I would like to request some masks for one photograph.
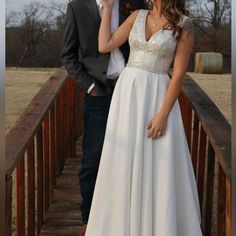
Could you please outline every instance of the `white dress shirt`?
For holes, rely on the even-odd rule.
[[[108,80],[109,78],[111,79],[118,76],[124,68],[125,66],[125,60],[119,48],[118,48],[110,52],[110,58],[108,66],[107,74]],[[119,26],[119,0],[115,0],[113,6],[112,10],[111,29],[112,34]],[[102,0],[96,0],[99,12],[102,17]],[[94,86],[94,82],[89,88],[87,92],[88,93],[90,93]],[[111,76],[113,75],[118,75],[116,76]]]

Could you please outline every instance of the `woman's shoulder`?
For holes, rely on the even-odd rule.
[[[138,17],[140,15],[144,13],[142,12],[146,10],[143,9],[137,9],[139,10],[134,10],[130,15],[128,18],[132,25],[133,23],[134,25],[134,23]]]
[[[134,16],[132,17],[136,17],[135,18],[139,15],[141,15],[146,13],[149,11],[146,9],[139,9],[135,10],[130,14]]]
[[[138,9],[136,10],[135,10],[132,12],[130,16],[134,18],[136,18],[140,13],[141,15],[144,10],[145,9]]]

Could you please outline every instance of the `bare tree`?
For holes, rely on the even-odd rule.
[[[64,30],[63,29],[64,22],[66,14],[66,10],[67,4],[66,2],[58,2],[54,0],[52,0],[48,3],[44,4],[44,7],[48,10],[50,9],[52,14],[54,15],[55,25],[56,29],[60,31]],[[72,1],[70,0],[66,1],[68,2]]]
[[[54,1],[56,0],[52,0],[45,6],[48,8],[49,8],[54,11],[60,15],[61,15],[65,16],[66,12],[66,8],[67,4],[66,3],[58,2]],[[70,2],[70,1],[71,0],[67,1]]]
[[[231,4],[230,0],[189,0],[189,4],[191,15],[194,19],[195,26],[197,32],[196,37],[196,41],[195,46],[196,50],[204,50],[204,48],[207,50],[216,51],[220,52],[229,57],[231,53],[231,9]]]
[[[49,30],[50,30],[51,20],[50,22],[51,16],[50,12],[46,12],[42,5],[37,2],[33,2],[28,5],[25,6],[23,14],[23,18],[21,22],[22,34],[21,33],[23,43],[25,44],[25,48],[23,53],[18,63],[18,66],[20,66],[23,60],[27,55],[28,61],[32,61],[33,64],[35,60],[38,60],[37,53],[37,48],[44,40],[45,32]]]
[[[215,29],[217,29],[223,24],[231,23],[231,1],[229,0],[208,0],[204,1],[200,0],[192,0],[188,1],[190,2],[191,11],[196,20],[204,24],[208,24],[212,25]]]
[[[7,11],[6,13],[5,26],[8,27],[15,25],[19,22],[20,17],[20,13],[15,11]]]

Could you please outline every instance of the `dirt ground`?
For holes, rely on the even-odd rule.
[[[26,69],[22,69],[8,68],[6,71],[6,120],[5,131],[7,132],[11,128],[27,106],[34,96],[49,77],[56,69],[40,69],[36,68]],[[212,75],[188,73],[200,86],[208,95],[215,103],[231,124],[231,74],[223,75]]]

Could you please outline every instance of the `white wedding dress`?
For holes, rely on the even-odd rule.
[[[147,124],[159,110],[165,96],[170,79],[167,73],[175,54],[176,42],[171,30],[161,30],[153,34],[147,42],[145,35],[145,23],[148,11],[140,9],[130,34],[129,41],[131,50],[127,66],[122,72],[114,90],[110,108],[102,153],[87,229],[86,236],[201,236],[199,203],[197,189],[194,174],[181,116],[178,99],[175,103],[168,117],[166,134],[158,139],[152,139],[148,138]],[[191,19],[184,16],[182,23],[186,22]]]

